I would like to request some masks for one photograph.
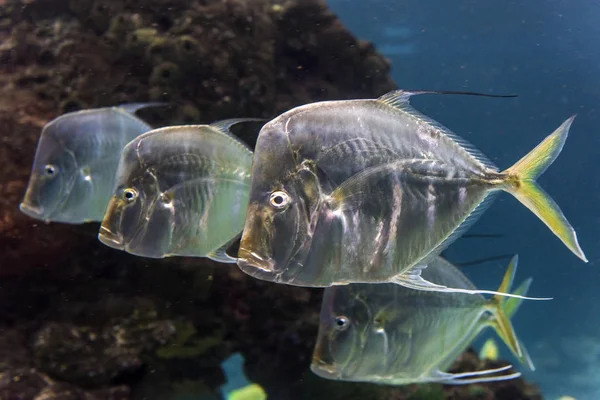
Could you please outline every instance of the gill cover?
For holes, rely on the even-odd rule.
[[[74,221],[72,216],[65,208],[65,204],[77,179],[77,162],[74,154],[65,147],[52,131],[45,127],[39,140],[30,177],[24,198],[20,206],[20,210],[32,218],[62,222],[68,222],[79,223],[84,221]]]
[[[238,256],[238,264],[243,271],[259,279],[288,282],[301,272],[302,264],[306,258],[311,245],[321,199],[320,185],[315,165],[312,161],[306,160],[297,165],[296,169],[270,187],[258,193],[253,184],[250,203],[248,208],[245,227]]]
[[[361,296],[357,285],[350,286],[334,286],[325,289],[320,315],[320,321],[318,334],[311,365],[311,370],[319,376],[330,379],[346,379],[354,375],[361,366],[363,359],[363,354],[368,341],[369,331],[372,327],[373,314],[369,306]]]

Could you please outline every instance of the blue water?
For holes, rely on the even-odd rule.
[[[514,320],[515,330],[528,349],[537,368],[532,374],[522,369],[528,378],[540,385],[546,398],[554,400],[563,395],[570,395],[578,399],[600,399],[600,251],[599,247],[600,149],[600,56],[598,42],[600,35],[600,2],[556,0],[552,1],[463,0],[452,2],[445,0],[382,0],[378,1],[328,0],[330,6],[358,37],[372,41],[392,62],[394,79],[400,88],[462,90],[519,95],[516,99],[475,98],[466,96],[421,96],[413,101],[414,105],[473,143],[502,169],[511,165],[573,114],[578,114],[562,154],[539,181],[559,205],[576,230],[581,244],[590,262],[585,264],[568,251],[534,215],[507,194],[501,195],[470,232],[504,234],[500,239],[462,239],[446,252],[450,260],[457,261],[517,252],[520,260],[517,282],[530,276],[534,278],[530,295],[555,297],[551,302],[525,302]],[[478,286],[493,289],[498,287],[508,260],[464,268]]]

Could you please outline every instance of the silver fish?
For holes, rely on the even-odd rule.
[[[99,239],[104,244],[136,255],[155,258],[174,256],[208,257],[216,261],[232,263],[237,260],[227,255],[225,251],[231,241],[238,237],[243,227],[249,192],[252,151],[240,140],[228,132],[230,125],[251,119],[236,119],[223,121],[208,125],[177,126],[157,129],[140,136],[128,144],[123,150],[116,178],[116,185],[100,229]]]
[[[420,274],[428,262],[464,233],[478,218],[500,191],[508,191],[533,212],[582,260],[587,261],[578,243],[575,232],[558,207],[535,181],[557,157],[565,142],[573,117],[567,120],[538,146],[509,169],[501,172],[482,154],[471,145],[434,120],[416,111],[409,103],[409,97],[425,92],[395,91],[374,100],[358,100],[321,102],[295,108],[267,123],[260,131],[255,151],[249,205],[237,263],[244,272],[260,279],[302,286],[323,287],[350,283],[393,282],[416,289],[448,291],[452,289],[426,281]]]
[[[479,295],[417,291],[390,283],[384,284],[354,284],[326,288],[321,310],[319,331],[311,368],[313,372],[324,378],[348,381],[361,381],[400,385],[413,383],[436,382],[447,384],[463,384],[504,380],[518,377],[521,373],[510,373],[493,376],[495,372],[501,372],[511,367],[461,373],[450,373],[446,372],[457,358],[485,327],[492,327],[521,362],[533,370],[534,366],[526,350],[515,334],[510,320],[523,300],[496,296],[488,300]],[[448,286],[469,289],[475,288],[468,278],[443,258],[437,256],[423,274],[426,278]],[[509,292],[517,266],[517,255],[511,261],[498,292]],[[514,292],[518,295],[525,295],[531,283],[529,278]]]
[[[29,182],[20,210],[27,215],[40,220],[76,224],[92,221],[101,221],[113,189],[115,172],[122,149],[129,141],[153,128],[132,114],[144,107],[163,105],[163,103],[137,103],[112,107],[85,110],[63,114],[44,126],[38,144]]]

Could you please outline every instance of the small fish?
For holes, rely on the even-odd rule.
[[[229,128],[236,123],[257,119],[236,119],[218,122],[208,125],[177,126],[157,129],[140,136],[128,144],[123,150],[116,177],[116,185],[99,232],[99,240],[108,246],[141,256],[155,258],[174,256],[208,257],[216,261],[235,264],[236,259],[226,254],[225,250],[242,231],[249,196],[250,174],[253,154],[247,145],[229,132]]]
[[[489,360],[496,361],[499,356],[499,350],[496,342],[493,338],[489,338],[484,344],[481,349],[479,353],[479,358],[482,360]]]
[[[165,105],[161,103],[135,103],[112,107],[84,110],[61,115],[44,126],[38,144],[30,178],[20,210],[30,217],[48,222],[57,222],[75,224],[102,220],[113,189],[115,173],[122,148],[132,139],[152,129],[149,125],[133,115],[137,110],[147,107]]]
[[[238,353],[233,354],[220,364],[226,376],[226,384],[221,386],[220,391],[225,400],[267,400],[267,395],[264,389],[258,384],[250,382],[245,375],[244,370],[244,358],[242,354]]]
[[[541,219],[578,257],[587,262],[573,229],[557,205],[535,181],[558,156],[566,140],[573,116],[513,166],[501,172],[478,150],[439,123],[415,110],[408,102],[413,95],[432,92],[410,92],[401,90],[386,94],[378,99],[321,102],[295,108],[267,123],[260,131],[255,150],[249,204],[238,256],[238,264],[245,273],[260,279],[300,286],[321,287],[351,283],[375,283],[392,282],[419,290],[452,291],[423,279],[421,272],[428,262],[461,236],[480,216],[500,191],[509,192]]]
[[[481,296],[456,293],[427,292],[409,289],[393,284],[351,284],[344,286],[336,286],[325,289],[321,311],[319,331],[311,366],[311,371],[324,378],[347,381],[360,381],[399,385],[415,383],[436,382],[447,384],[464,384],[505,380],[519,377],[520,373],[493,374],[508,370],[511,366],[488,370],[459,373],[445,372],[483,329],[492,327],[521,362],[533,370],[534,366],[526,350],[515,334],[510,319],[518,309],[522,299],[495,296],[488,300]],[[470,289],[475,287],[463,273],[439,257],[423,272],[425,277],[450,286]],[[509,292],[518,262],[516,255],[509,265],[498,292]],[[532,279],[527,279],[514,293],[520,295],[526,294]]]

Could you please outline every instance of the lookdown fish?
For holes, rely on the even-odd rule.
[[[485,327],[492,327],[521,362],[533,370],[534,366],[526,350],[515,334],[510,319],[520,306],[522,299],[497,296],[487,299],[480,295],[413,290],[391,283],[378,284],[355,284],[326,288],[321,309],[319,330],[311,367],[313,372],[324,378],[347,381],[361,381],[399,385],[415,383],[436,382],[447,384],[465,384],[505,380],[519,377],[520,373],[493,374],[508,370],[511,366],[487,370],[458,373],[445,372]],[[423,273],[424,277],[448,286],[468,289],[474,287],[467,277],[441,257],[437,257]],[[511,288],[518,261],[516,255],[511,261],[498,291],[507,293]],[[526,294],[532,279],[527,279],[514,293],[520,295]]]
[[[146,107],[164,105],[163,103],[137,103],[111,107],[85,110],[63,114],[45,125],[40,136],[28,185],[20,210],[27,215],[40,220],[76,224],[92,221],[101,221],[113,189],[115,173],[122,149],[130,141],[141,134],[152,129],[149,125],[133,115],[138,110]]]
[[[575,232],[557,205],[535,181],[557,157],[563,146],[574,117],[570,118],[513,166],[501,172],[481,153],[470,144],[434,120],[416,111],[408,102],[413,95],[436,92],[399,90],[376,99],[320,102],[302,106],[284,113],[262,127],[256,144],[248,210],[238,256],[238,264],[245,273],[261,279],[301,286],[322,287],[351,283],[394,282],[414,289],[446,291],[452,289],[425,280],[420,274],[428,262],[464,233],[478,218],[500,191],[509,192],[534,213],[582,260],[587,261],[578,243]]]
[[[208,125],[175,126],[157,129],[140,136],[124,147],[116,175],[116,185],[99,232],[99,240],[107,245],[136,255],[155,258],[174,256],[208,257],[217,261],[231,263],[237,261],[224,251],[242,230],[249,196],[250,174],[253,154],[249,147],[229,132],[230,125],[253,119],[236,119],[218,122]]]

